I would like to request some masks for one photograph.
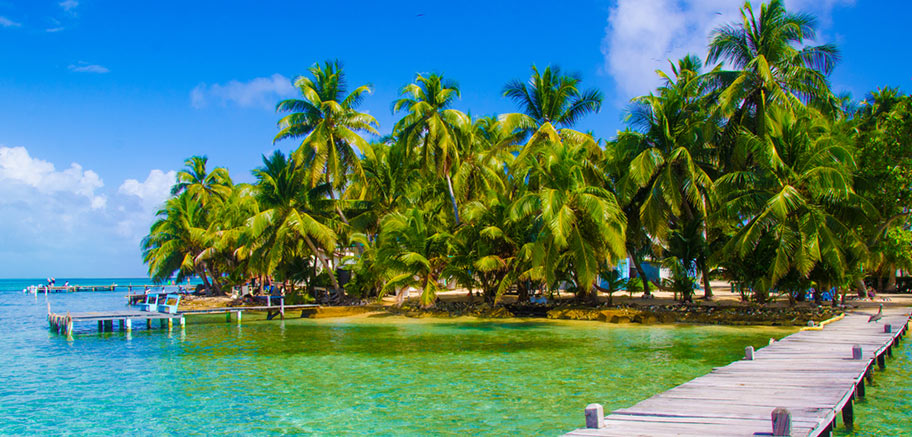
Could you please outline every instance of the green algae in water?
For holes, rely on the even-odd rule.
[[[168,434],[215,433],[279,434],[284,433],[414,435],[418,434],[553,435],[582,426],[584,406],[591,402],[602,402],[608,410],[632,404],[738,358],[747,344],[759,347],[792,331],[774,328],[732,328],[709,326],[623,326],[591,322],[514,321],[434,321],[393,318],[334,321],[291,320],[266,322],[245,320],[244,327],[224,323],[223,318],[191,319],[185,332],[144,331],[140,325],[128,341],[122,332],[98,334],[90,326],[71,343],[46,331],[38,304],[24,303],[17,310],[0,310],[12,318],[21,312],[34,314],[20,321],[22,328],[3,338],[5,354],[0,356],[2,415],[0,434],[71,433],[75,434],[114,433]]]
[[[835,436],[905,436],[912,435],[912,348],[908,343],[912,337],[906,336],[900,346],[894,349],[892,358],[887,358],[885,371],[876,370],[874,374],[874,384],[866,385],[865,399],[855,403],[855,430],[851,433],[846,432],[839,417],[839,424]]]

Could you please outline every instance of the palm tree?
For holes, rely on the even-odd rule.
[[[752,131],[761,136],[767,131],[764,126],[766,109],[770,105],[800,106],[803,100],[823,106],[830,106],[838,103],[829,88],[826,76],[831,72],[839,58],[836,47],[829,44],[813,46],[804,43],[815,38],[815,20],[811,15],[788,13],[781,0],[771,0],[761,6],[760,15],[756,16],[750,3],[746,1],[741,10],[742,21],[717,28],[712,32],[707,63],[724,61],[738,70],[719,100],[720,108],[738,125],[750,126]]]
[[[384,217],[381,224],[381,232],[379,242],[378,257],[383,264],[382,269],[387,272],[388,280],[381,291],[381,295],[387,294],[390,290],[414,286],[422,290],[419,300],[422,306],[431,306],[435,301],[437,292],[439,288],[438,281],[445,279],[442,274],[448,262],[449,241],[453,236],[443,230],[443,224],[435,220],[433,215],[417,207],[413,207],[400,212],[393,212]]]
[[[342,290],[339,284],[334,271],[327,258],[326,253],[334,253],[337,237],[335,232],[310,214],[309,207],[308,191],[302,181],[305,175],[301,164],[293,158],[287,158],[279,150],[269,157],[263,156],[263,166],[253,170],[258,180],[257,199],[261,206],[261,211],[247,221],[247,225],[254,237],[260,239],[259,246],[266,252],[262,255],[267,259],[266,272],[270,272],[276,268],[289,249],[293,252],[301,252],[296,248],[300,241],[304,242],[312,255],[318,259],[327,273],[337,295],[341,295]]]
[[[830,134],[832,126],[813,109],[805,109],[796,114],[783,107],[771,107],[767,112],[768,135],[762,137],[744,130],[741,139],[745,148],[751,151],[760,167],[752,171],[732,172],[719,178],[716,184],[723,201],[719,214],[727,221],[744,223],[722,250],[743,259],[756,255],[758,248],[766,248],[767,258],[761,265],[769,265],[760,284],[761,292],[771,290],[781,278],[793,271],[805,278],[820,263],[835,273],[847,270],[847,256],[860,256],[866,249],[863,241],[845,222],[845,216],[860,214],[863,201],[852,190],[852,172],[854,164],[850,150],[839,138]]]
[[[460,223],[459,210],[453,187],[452,172],[459,164],[459,153],[457,145],[457,131],[470,128],[471,120],[467,115],[455,109],[450,108],[455,100],[460,96],[458,87],[455,82],[446,79],[439,75],[433,74],[425,77],[418,73],[414,83],[405,86],[401,91],[401,98],[393,103],[393,112],[407,111],[407,114],[394,126],[394,134],[398,139],[398,146],[405,150],[405,157],[419,153],[420,168],[424,174],[431,173],[446,180],[448,191],[457,227]]]
[[[211,234],[207,230],[208,226],[206,209],[198,199],[187,192],[183,192],[175,197],[168,199],[162,209],[157,212],[157,219],[151,227],[148,235],[142,240],[143,258],[148,267],[150,278],[157,283],[165,281],[177,272],[177,282],[196,274],[202,281],[207,290],[211,290],[213,286],[209,279],[218,279],[209,270],[206,263],[199,260],[198,256],[212,244]]]
[[[208,172],[206,166],[209,159],[205,156],[194,155],[185,161],[185,168],[176,174],[176,184],[172,186],[171,195],[176,196],[184,192],[197,199],[205,206],[212,202],[219,202],[231,194],[232,182],[227,169],[220,167],[215,168],[212,172]]]
[[[614,195],[603,187],[605,183],[597,179],[603,174],[597,166],[602,154],[591,137],[582,138],[564,133],[563,137],[547,124],[529,140],[546,144],[527,144],[514,164],[514,177],[529,181],[529,189],[513,203],[510,215],[513,220],[534,217],[538,234],[525,247],[533,269],[527,275],[553,285],[557,280],[558,267],[563,267],[569,270],[579,293],[592,293],[593,301],[596,296],[593,286],[603,265],[615,265],[625,254],[625,237],[626,223],[623,212]]]
[[[711,80],[699,73],[702,63],[697,57],[690,55],[671,65],[672,75],[659,72],[666,82],[656,94],[635,98],[630,122],[643,132],[628,132],[626,140],[635,144],[639,152],[630,162],[626,174],[617,182],[626,199],[643,198],[639,207],[640,221],[657,241],[666,241],[669,231],[699,224],[699,235],[706,235],[705,219],[713,202],[713,185],[710,174],[716,170],[713,146],[718,123],[707,110],[713,97]],[[697,258],[699,262],[698,268],[702,273],[706,298],[712,297],[706,254]],[[698,246],[706,247],[705,240]]]
[[[514,101],[520,108],[523,114],[509,114],[504,116],[510,127],[514,127],[526,133],[536,130],[547,123],[557,127],[571,127],[586,114],[599,111],[603,99],[601,93],[596,89],[579,90],[581,79],[578,75],[563,75],[559,67],[548,66],[542,73],[533,65],[532,74],[527,83],[515,79],[504,86],[503,95]]]
[[[297,77],[294,84],[304,98],[283,100],[277,104],[276,112],[290,112],[278,121],[280,130],[273,140],[303,138],[294,158],[306,163],[307,181],[313,187],[321,180],[330,185],[329,196],[335,201],[334,191],[346,186],[349,175],[364,176],[358,157],[358,150],[363,150],[368,144],[358,133],[370,133],[378,136],[376,119],[367,113],[358,112],[357,108],[363,99],[371,90],[368,85],[359,86],[346,96],[347,84],[339,61],[327,61],[322,65],[316,64],[309,68],[310,77],[303,76]],[[347,219],[339,207],[334,206],[340,218],[347,223]]]

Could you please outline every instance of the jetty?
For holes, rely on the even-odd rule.
[[[266,305],[209,308],[192,310],[177,310],[181,296],[173,294],[152,294],[143,296],[145,301],[132,302],[138,309],[102,312],[64,313],[52,313],[49,306],[47,318],[50,329],[71,339],[75,324],[82,322],[97,322],[99,332],[113,331],[114,321],[118,322],[120,330],[131,331],[133,320],[145,320],[147,328],[152,328],[152,320],[158,320],[162,326],[166,323],[169,330],[173,328],[174,320],[178,321],[181,328],[185,328],[187,316],[198,315],[225,314],[227,322],[231,322],[233,313],[238,324],[242,324],[243,312],[266,312],[268,321],[278,317],[284,319],[287,311],[301,310],[300,318],[306,317],[307,309],[320,308],[319,304],[304,304],[286,305],[282,296],[266,296]]]
[[[605,416],[601,404],[589,404],[585,410],[586,427],[570,432],[567,436],[768,436],[830,436],[836,428],[838,419],[847,429],[852,429],[854,421],[853,401],[865,397],[865,384],[873,381],[876,368],[883,370],[896,345],[906,333],[910,317],[908,308],[882,309],[882,318],[850,312],[825,326],[806,328],[758,350],[747,346],[744,358],[629,407],[616,410]]]

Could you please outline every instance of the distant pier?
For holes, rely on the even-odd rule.
[[[585,411],[586,427],[570,432],[567,436],[826,436],[832,435],[840,420],[844,427],[852,429],[854,422],[854,401],[865,397],[865,384],[873,381],[876,368],[883,370],[895,347],[906,334],[910,317],[908,308],[896,309],[883,309],[882,319],[869,321],[871,315],[851,313],[821,329],[813,328],[803,330],[755,351],[751,347],[745,348],[745,358],[723,367],[627,408],[618,409],[606,416],[600,404],[590,404]]]

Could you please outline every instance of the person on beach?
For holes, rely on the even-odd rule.
[[[870,286],[867,289],[867,297],[872,301],[874,301],[876,296],[876,293],[874,288]]]

